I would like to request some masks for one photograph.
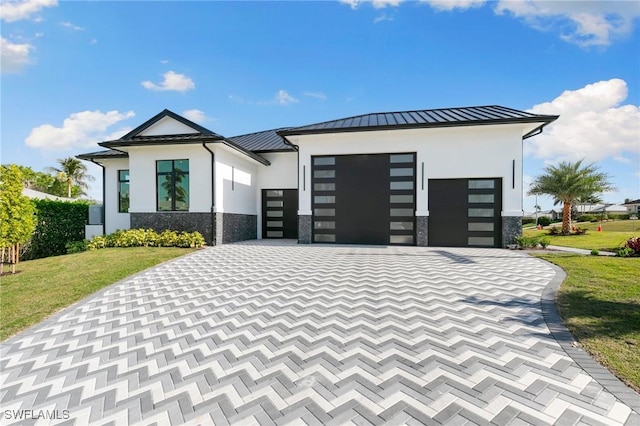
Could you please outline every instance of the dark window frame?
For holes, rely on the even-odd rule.
[[[117,170],[118,184],[118,213],[128,213],[130,205],[130,169],[123,169]],[[122,204],[122,191],[121,191],[123,182],[127,184],[128,191],[127,192],[129,199],[129,205],[126,210],[123,209]],[[122,179],[122,172],[125,172],[129,179]]]
[[[168,211],[175,212],[189,211],[190,205],[190,181],[186,188],[187,196],[186,209],[176,209],[176,169],[175,162],[186,162],[187,167],[187,171],[180,171],[182,175],[189,177],[189,159],[176,159],[168,160],[156,160],[156,212],[164,212]],[[170,210],[161,210],[159,197],[160,195],[158,180],[159,176],[171,176],[170,184],[171,206]],[[171,171],[165,172],[159,172],[158,167],[160,162],[171,162]]]

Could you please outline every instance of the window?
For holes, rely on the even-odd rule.
[[[118,213],[128,213],[129,209],[130,202],[129,177],[129,170],[118,170]]]
[[[161,160],[156,162],[157,180],[157,211],[189,211],[189,160],[184,160]]]

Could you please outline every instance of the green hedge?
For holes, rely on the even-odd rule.
[[[24,259],[34,259],[65,254],[67,253],[66,244],[84,240],[85,236],[85,228],[88,218],[89,203],[85,201],[78,201],[70,202],[47,200],[32,200],[36,210],[36,228],[29,246],[23,256]]]
[[[178,232],[171,230],[166,230],[158,234],[151,229],[131,229],[123,231],[117,231],[111,234],[104,236],[96,236],[89,241],[87,245],[88,250],[92,250],[110,247],[172,247],[195,248],[203,247],[205,243],[204,237],[198,232]],[[78,247],[69,247],[74,251]]]

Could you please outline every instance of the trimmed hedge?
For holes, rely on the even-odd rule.
[[[36,227],[29,246],[23,256],[24,259],[34,259],[67,254],[67,244],[84,240],[85,236],[85,227],[88,217],[89,203],[85,201],[75,201],[71,202],[48,200],[32,200],[36,210]]]
[[[172,247],[195,248],[203,247],[205,243],[204,237],[198,232],[178,232],[170,230],[166,230],[159,234],[151,229],[131,229],[123,231],[117,231],[111,234],[104,236],[96,236],[89,241],[87,245],[88,250],[92,250],[110,247]]]

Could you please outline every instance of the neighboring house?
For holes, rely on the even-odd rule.
[[[587,213],[592,214],[604,214],[608,213],[619,214],[626,214],[628,211],[626,207],[622,205],[609,204],[605,204],[592,209]]]
[[[522,212],[522,140],[536,135],[558,116],[539,115],[498,106],[474,107],[368,114],[299,127],[279,129],[226,138],[167,110],[162,112],[119,139],[100,143],[107,150],[77,156],[101,165],[104,171],[105,231],[109,233],[119,229],[146,227],[157,229],[198,230],[212,244],[259,238],[292,238],[301,243],[343,243],[393,245],[502,247],[512,243],[521,232]]]
[[[559,216],[561,219],[561,213],[563,212],[558,212],[554,210],[549,210],[547,211],[538,211],[536,216],[535,212],[524,215],[524,218],[531,218],[536,219],[534,218],[546,217],[552,220],[553,221],[558,220]]]
[[[71,198],[61,197],[46,193],[35,190],[28,188],[24,188],[22,191],[22,195],[26,196],[31,199],[45,199],[59,201],[76,201]]]
[[[640,199],[636,199],[623,204],[625,207],[627,211],[627,213],[631,214],[635,213],[636,214],[640,213]]]

